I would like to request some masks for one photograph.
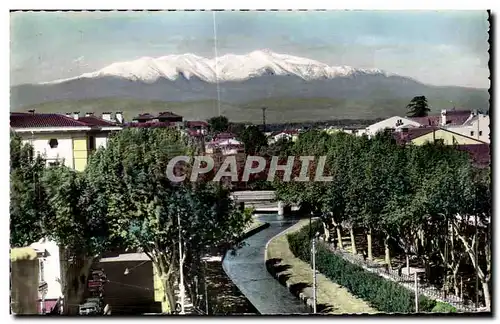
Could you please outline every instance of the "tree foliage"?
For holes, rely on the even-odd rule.
[[[216,116],[209,119],[208,120],[209,128],[212,133],[216,133],[225,132],[228,130],[229,126],[229,121],[227,117],[223,116]]]
[[[189,155],[189,149],[177,131],[168,129],[125,129],[109,141],[107,149],[98,151],[92,158],[86,170],[86,174],[91,187],[96,189],[94,193],[95,203],[92,207],[107,218],[111,231],[111,237],[130,250],[140,250],[147,254],[153,263],[162,280],[166,294],[165,298],[172,310],[175,304],[174,289],[179,267],[191,268],[198,265],[201,257],[210,247],[233,243],[249,221],[248,215],[235,208],[227,190],[213,183],[190,182],[174,183],[170,182],[166,175],[167,165],[171,158],[178,155]],[[183,258],[179,259],[179,231],[181,236]]]
[[[473,271],[479,275],[483,290],[484,302],[488,307],[491,272],[491,236],[490,232],[491,206],[490,176],[488,169],[478,169],[473,166],[467,155],[453,147],[437,143],[418,146],[399,146],[389,134],[380,133],[370,138],[339,133],[329,135],[324,132],[310,131],[300,135],[298,140],[288,150],[294,155],[327,156],[326,168],[333,177],[332,182],[279,182],[275,183],[277,198],[288,203],[307,204],[313,212],[320,212],[326,238],[335,242],[341,249],[343,244],[342,238],[347,228],[351,237],[351,253],[362,252],[372,258],[372,240],[380,240],[384,243],[386,264],[391,267],[391,252],[402,251],[406,257],[406,267],[410,266],[410,260],[416,260],[425,265],[426,279],[457,293],[459,284],[458,271]],[[355,233],[366,234],[366,245],[356,246]],[[474,230],[474,215],[478,215],[478,235]],[[476,254],[474,247],[478,241],[480,246]],[[331,237],[331,231],[337,234]]]
[[[268,146],[267,139],[265,135],[256,125],[251,125],[243,129],[239,135],[239,139],[244,143],[245,147],[245,153],[248,155],[254,155]]]

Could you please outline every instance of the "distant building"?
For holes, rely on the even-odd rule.
[[[418,122],[409,118],[397,116],[393,116],[371,125],[366,128],[366,134],[369,136],[373,136],[377,133],[386,129],[393,129],[393,130],[404,127],[418,127],[423,126]]]
[[[455,132],[472,137],[466,134],[467,131],[470,135],[470,130],[464,129],[460,131],[456,131],[477,117],[477,112],[469,110],[449,110],[443,109],[440,115],[433,115],[422,117],[407,117],[393,116],[366,127],[366,134],[370,137],[383,130],[388,129],[394,131],[411,128],[428,128],[439,127],[449,129]],[[483,128],[482,134],[487,133]],[[484,141],[484,137],[482,138],[476,138]],[[357,134],[361,134],[362,132],[357,131]]]
[[[403,128],[394,133],[394,135],[397,141],[402,144],[410,143],[416,145],[421,145],[428,143],[440,142],[446,145],[470,145],[485,144],[484,142],[458,133],[453,132],[446,128],[434,127],[422,127],[420,128]]]
[[[179,129],[183,129],[184,127],[183,117],[172,112],[161,112],[156,115],[153,115],[149,113],[144,113],[137,116],[133,118],[131,123],[127,123],[127,127],[174,127]]]
[[[447,127],[448,130],[467,136],[471,137],[486,143],[490,143],[490,120],[489,115],[480,114],[476,113],[469,118],[464,124],[455,126],[451,126]]]
[[[277,142],[281,140],[288,140],[295,141],[297,140],[299,135],[299,131],[295,130],[283,130],[285,131],[280,131],[271,133],[269,137],[268,143],[271,144]]]
[[[243,143],[233,138],[223,139],[217,139],[217,138],[212,141],[205,143],[205,153],[210,154],[220,153],[223,155],[235,155],[240,153],[244,153],[245,148]]]

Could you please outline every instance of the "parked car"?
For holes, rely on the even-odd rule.
[[[89,298],[84,301],[84,303],[79,306],[79,314],[82,315],[101,315],[103,311],[102,303],[100,298]]]

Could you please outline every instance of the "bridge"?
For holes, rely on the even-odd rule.
[[[237,203],[244,203],[245,207],[250,207],[254,208],[256,212],[276,212],[280,214],[284,214],[284,205],[280,202],[276,201],[275,191],[268,190],[270,191],[236,191],[231,194],[231,198]]]

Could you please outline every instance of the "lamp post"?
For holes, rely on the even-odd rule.
[[[313,312],[315,315],[317,311],[316,307],[317,303],[316,288],[316,266],[315,262],[316,246],[316,234],[312,239],[312,259],[313,279]]]

